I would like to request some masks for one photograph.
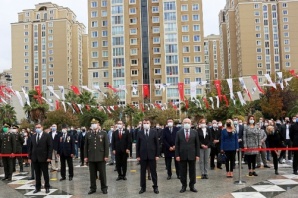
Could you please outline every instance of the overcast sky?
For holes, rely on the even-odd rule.
[[[5,69],[11,68],[11,28],[10,23],[17,22],[18,17],[17,13],[22,11],[24,9],[31,9],[35,8],[35,4],[42,2],[48,2],[50,1],[57,4],[61,6],[68,7],[75,12],[77,16],[77,20],[83,23],[87,26],[88,19],[87,12],[87,0],[49,0],[45,1],[39,0],[1,0],[1,4],[0,11],[1,15],[0,20],[0,28],[1,26],[0,35],[0,73]],[[218,14],[220,10],[224,8],[225,0],[203,0],[204,24],[204,29],[205,35],[214,34],[219,34],[218,25]]]

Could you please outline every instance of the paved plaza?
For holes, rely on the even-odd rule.
[[[108,190],[107,196],[101,193],[99,180],[97,184],[98,188],[96,193],[92,195],[87,195],[89,188],[89,176],[88,167],[80,167],[79,159],[74,160],[75,169],[74,170],[75,173],[73,181],[66,180],[62,182],[59,181],[60,177],[60,172],[54,172],[50,173],[50,179],[51,189],[49,194],[45,196],[44,191],[40,193],[33,195],[34,186],[34,181],[27,181],[29,168],[25,168],[23,173],[15,172],[12,182],[4,181],[0,181],[0,197],[14,198],[23,197],[42,197],[57,198],[102,197],[120,198],[125,197],[161,197],[165,198],[188,197],[200,197],[215,198],[219,197],[226,198],[243,198],[247,197],[252,198],[277,197],[297,197],[298,191],[298,176],[292,174],[292,169],[290,164],[284,164],[280,165],[279,176],[274,175],[273,164],[271,168],[263,168],[257,169],[258,177],[251,177],[247,176],[247,165],[243,164],[243,175],[242,180],[246,181],[246,185],[235,185],[234,183],[237,179],[238,172],[237,165],[234,174],[234,179],[226,178],[224,169],[209,170],[209,179],[200,179],[199,165],[197,163],[197,182],[195,186],[199,193],[190,192],[188,188],[185,193],[179,193],[181,186],[180,182],[174,175],[171,180],[167,180],[164,158],[161,158],[158,162],[158,183],[160,193],[157,195],[153,193],[152,185],[152,181],[147,180],[147,191],[140,196],[138,193],[140,189],[139,179],[140,175],[140,168],[135,159],[130,159],[128,163],[128,168],[127,181],[116,181],[117,174],[114,170],[114,166],[107,166]],[[1,179],[3,176],[3,168],[1,168],[0,175]]]

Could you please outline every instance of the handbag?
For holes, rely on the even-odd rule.
[[[223,153],[219,153],[217,157],[217,161],[222,164],[224,164],[226,162],[227,156]]]

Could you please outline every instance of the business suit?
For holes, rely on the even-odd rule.
[[[207,177],[207,173],[208,165],[210,154],[210,149],[213,143],[213,138],[210,129],[205,127],[206,128],[199,128],[198,131],[198,136],[200,144],[200,159],[199,161],[201,173],[202,176]],[[202,146],[204,145],[208,147],[209,148],[203,148]],[[205,136],[203,131],[203,130],[205,131]]]
[[[17,133],[14,133],[16,141],[16,154],[22,154],[22,148],[24,143],[24,139],[23,135],[19,132],[15,132]],[[20,172],[23,172],[23,158],[21,157],[16,157],[14,158],[13,159],[13,172],[17,171],[16,170],[16,160],[17,158],[18,162],[20,168]]]
[[[52,170],[58,170],[58,167],[56,165],[56,161],[58,161],[57,156],[58,153],[57,153],[60,140],[60,138],[62,134],[62,133],[57,131],[56,130],[55,135],[53,139],[53,131],[49,132],[50,137],[51,137],[53,149],[52,153],[52,157],[51,166]]]
[[[292,142],[290,138],[290,136],[291,124],[289,123],[290,124],[285,124],[280,127],[281,129],[281,134],[284,141],[284,145],[289,148],[293,147],[292,146]],[[286,158],[286,150],[282,150],[284,151],[281,151],[279,159],[281,162],[281,160]],[[292,152],[290,149],[288,152],[288,160],[292,160]]]
[[[36,190],[40,190],[41,188],[41,171],[43,175],[45,182],[45,188],[48,189],[50,188],[49,180],[48,165],[47,159],[51,159],[52,155],[53,146],[52,145],[52,140],[50,135],[44,132],[42,132],[39,136],[39,141],[37,142],[38,133],[32,136],[29,148],[29,153],[28,151],[29,157],[28,157],[32,162],[34,167],[36,179]]]
[[[145,190],[146,188],[146,171],[148,165],[149,167],[153,183],[153,188],[156,189],[158,188],[157,182],[156,161],[156,157],[159,157],[159,143],[157,131],[153,129],[148,129],[149,133],[148,137],[145,133],[146,130],[144,129],[138,132],[138,136],[136,148],[136,154],[137,158],[140,158],[141,172],[140,182],[141,188]]]
[[[96,130],[92,130],[86,134],[85,141],[84,154],[85,158],[89,158],[88,159],[90,178],[90,184],[91,182],[90,189],[93,192],[97,191],[96,190],[96,179],[97,173],[99,170],[100,174],[101,190],[106,191],[108,187],[107,185],[106,174],[106,169],[105,158],[108,158],[109,154],[109,142],[107,134],[105,131]]]
[[[73,171],[73,159],[71,155],[74,155],[75,153],[75,141],[73,136],[67,134],[63,134],[60,138],[60,141],[58,147],[58,154],[60,155],[61,169],[61,175],[62,179],[65,179],[66,175],[66,162],[65,164],[66,160],[69,168],[69,177],[70,181],[72,179],[74,174]]]
[[[16,153],[16,144],[15,135],[9,132],[5,133],[0,134],[0,153],[3,154],[9,154]],[[2,160],[4,168],[4,176],[3,180],[7,180],[6,179],[10,180],[12,179],[13,169],[13,158],[9,157],[2,157]]]
[[[178,129],[177,127],[167,127],[163,130],[162,134],[163,134],[162,138],[163,142],[165,159],[167,171],[168,178],[172,176],[172,166],[171,168],[172,161],[173,156],[174,158],[176,173],[177,177],[179,177],[179,163],[175,158],[175,150],[170,151],[170,147],[175,147],[176,133],[177,135]]]
[[[216,140],[220,141],[216,143],[214,143],[211,145],[210,162],[210,166],[212,170],[213,168],[214,170],[215,166],[214,160],[217,155],[218,157],[218,155],[220,151],[220,147],[221,141],[220,143],[221,137],[221,129],[217,128],[211,128],[211,133],[213,141]],[[221,164],[218,159],[217,162],[217,168],[221,168]]]
[[[127,162],[128,154],[126,151],[126,150],[130,150],[131,138],[131,136],[128,130],[122,129],[117,129],[112,135],[112,150],[116,152],[115,155],[116,163],[116,167],[118,174],[118,178],[122,178],[123,180],[126,176],[127,168]]]
[[[200,147],[199,149],[200,144],[197,133],[195,130],[190,129],[189,132],[189,139],[187,142],[186,137],[185,130],[182,128],[177,132],[175,146],[175,157],[180,157],[180,180],[184,189],[187,185],[187,163],[189,167],[189,176],[190,180],[189,185],[190,188],[194,188],[194,184],[196,183],[196,157],[200,157]]]
[[[87,132],[85,131],[86,132],[82,132],[79,134],[78,141],[78,147],[80,150],[80,155],[81,165],[84,165],[84,157],[85,159],[84,155],[84,151],[85,139]]]

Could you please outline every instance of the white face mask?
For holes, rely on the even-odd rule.
[[[123,125],[122,124],[118,124],[117,127],[118,129],[122,129],[123,127]]]
[[[64,133],[67,133],[67,130],[66,129],[62,129],[63,134]]]
[[[206,128],[206,124],[202,123],[204,124],[200,124],[201,128]]]
[[[159,127],[161,126],[156,126],[157,129],[161,128]]]
[[[17,129],[11,129],[12,134],[13,133],[16,133],[17,131]]]
[[[238,123],[239,122],[235,120],[233,123],[235,124],[233,125],[237,125]]]
[[[190,129],[191,127],[191,125],[187,123],[186,123],[183,125],[184,129]]]
[[[150,129],[150,124],[143,124],[144,129]]]
[[[221,127],[222,125],[222,123],[219,123],[218,126]]]
[[[219,126],[216,124],[211,125],[215,128],[217,128]]]
[[[251,124],[254,124],[254,120],[249,120],[250,125]]]
[[[173,122],[168,122],[168,126],[171,127],[173,127]]]
[[[98,128],[97,124],[91,124],[91,128],[94,130]]]

